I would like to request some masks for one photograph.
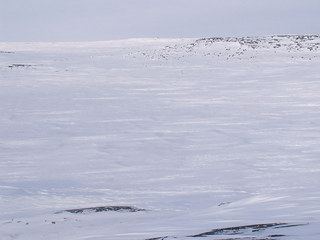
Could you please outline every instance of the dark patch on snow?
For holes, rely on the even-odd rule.
[[[286,237],[286,235],[279,233],[270,234],[270,231],[276,231],[282,228],[302,226],[307,224],[298,224],[278,223],[268,223],[264,224],[260,224],[248,225],[239,226],[224,228],[213,229],[210,231],[198,234],[186,236],[190,238],[207,237],[214,236],[218,237],[217,240],[272,240],[276,240],[282,237]],[[177,237],[172,237],[166,236],[164,237],[160,237],[145,239],[146,240],[154,240],[175,239],[180,239]],[[264,230],[270,230],[266,233],[263,235]],[[225,237],[229,235],[231,237]]]
[[[168,236],[164,236],[166,237],[160,237],[145,239],[146,240],[164,240],[170,237]]]
[[[232,202],[222,202],[217,205],[217,206],[221,206],[230,204]]]
[[[107,212],[111,211],[116,212],[133,212],[146,211],[145,209],[135,208],[137,207],[125,206],[103,206],[99,207],[81,208],[74,209],[70,209],[61,211],[56,213],[57,214],[65,212],[77,214],[81,213],[100,212]]]
[[[246,231],[256,232],[267,229],[268,228],[275,228],[281,226],[288,226],[288,224],[286,223],[270,223],[266,224],[262,224],[248,225],[240,226],[225,228],[214,229],[210,231],[194,235],[189,236],[192,237],[201,237],[213,235],[232,235],[243,234],[245,230]]]
[[[274,227],[277,229],[282,228],[287,228],[301,226],[308,225],[306,224],[292,224],[290,225],[286,224],[286,225]]]
[[[26,64],[14,64],[7,66],[10,68],[26,68],[31,67],[34,65]]]
[[[1,54],[13,54],[15,52],[7,51],[0,51]]]

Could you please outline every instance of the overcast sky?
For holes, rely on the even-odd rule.
[[[0,41],[86,41],[149,37],[202,37],[225,36],[256,36],[276,34],[320,34],[320,0],[0,0]]]

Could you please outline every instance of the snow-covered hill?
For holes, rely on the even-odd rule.
[[[134,39],[117,41],[78,43],[0,43],[0,239],[75,239],[99,240],[190,239],[265,239],[320,240],[320,48],[320,37],[316,35],[284,35],[259,38],[152,39]]]

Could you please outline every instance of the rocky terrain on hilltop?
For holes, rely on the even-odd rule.
[[[275,55],[279,53],[285,54],[289,57],[294,58],[302,58],[311,59],[320,57],[320,35],[273,35],[275,36],[261,37],[217,37],[193,39],[188,41],[162,47],[161,49],[143,50],[139,51],[138,55],[142,55],[148,58],[155,59],[163,59],[167,60],[174,59],[182,59],[188,57],[199,56],[197,57],[203,56],[211,58],[237,59],[240,60],[250,58],[254,58],[259,54],[271,54]],[[304,56],[300,56],[302,52]]]

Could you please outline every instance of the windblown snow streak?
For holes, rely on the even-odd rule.
[[[318,240],[320,236],[320,149],[320,37],[316,35],[285,35],[260,38],[149,39],[137,39],[103,42],[73,43],[0,43],[0,239],[95,239],[129,240],[158,239],[263,239]]]

